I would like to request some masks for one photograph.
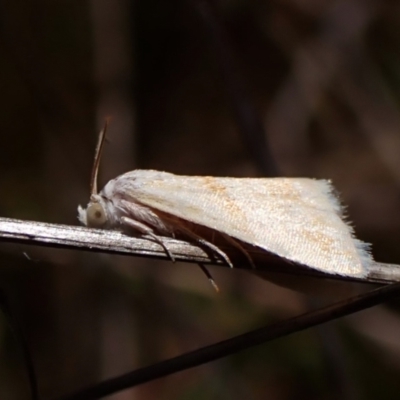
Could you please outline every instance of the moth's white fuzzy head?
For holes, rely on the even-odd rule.
[[[82,206],[78,206],[78,218],[81,223],[89,227],[98,228],[104,228],[110,225],[111,221],[109,217],[110,214],[108,208],[110,207],[109,202],[100,195],[92,195],[90,201],[85,210]]]

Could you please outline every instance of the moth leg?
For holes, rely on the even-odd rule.
[[[140,233],[148,236],[156,242],[162,246],[165,252],[172,262],[176,262],[174,257],[160,237],[156,235],[150,227],[137,221],[124,216],[121,219],[122,223],[132,228]]]
[[[230,268],[233,268],[233,265],[227,254],[215,245],[206,240],[200,236],[182,226],[179,226],[179,230],[186,235],[190,237],[202,245],[209,248],[210,249],[219,255],[226,263]]]
[[[210,282],[212,286],[213,286],[217,293],[220,291],[218,286],[212,276],[208,270],[203,263],[198,263],[198,265],[204,273]]]
[[[242,245],[233,238],[225,233],[219,232],[222,237],[229,243],[231,244],[235,247],[246,257],[249,262],[250,266],[254,269],[256,269],[256,267],[251,257],[247,251],[246,251]]]

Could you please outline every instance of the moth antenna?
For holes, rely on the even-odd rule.
[[[218,286],[213,278],[211,274],[206,267],[202,263],[198,263],[198,265],[204,273],[209,280],[211,284],[217,293],[221,292]]]
[[[91,177],[90,186],[90,195],[97,194],[98,192],[98,186],[97,184],[99,167],[103,148],[106,136],[106,132],[108,127],[108,125],[110,118],[106,118],[105,123],[103,128],[99,134],[98,142],[96,147],[94,160]]]

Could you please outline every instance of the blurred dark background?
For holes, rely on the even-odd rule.
[[[227,0],[213,1],[191,0],[87,0],[0,1],[0,216],[77,225],[77,205],[88,202],[89,178],[97,135],[107,115],[113,117],[101,169],[101,185],[119,174],[138,167],[187,174],[234,176],[302,176],[331,179],[338,190],[360,239],[373,243],[373,254],[378,261],[400,263],[400,28],[400,3],[395,1],[361,0],[324,1],[316,0]],[[215,267],[210,269],[222,292],[217,295],[199,269],[192,265],[4,244],[0,244],[0,287],[5,291],[31,348],[43,399],[50,399],[125,372],[305,311],[308,303],[303,295],[278,287],[242,271]],[[112,396],[112,400],[139,399],[398,399],[400,388],[400,323],[396,301],[329,325],[330,329],[311,330]],[[27,400],[29,395],[21,354],[2,316],[0,320],[0,399]]]

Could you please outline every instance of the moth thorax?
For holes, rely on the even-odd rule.
[[[105,225],[107,221],[107,217],[106,212],[101,204],[96,202],[92,202],[94,203],[89,203],[89,204],[86,210],[86,216],[87,226],[95,228],[100,228],[104,226]]]

